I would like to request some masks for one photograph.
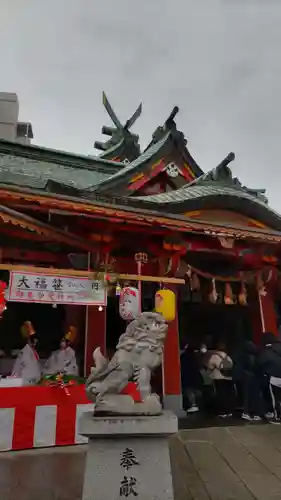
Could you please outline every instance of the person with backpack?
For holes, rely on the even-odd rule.
[[[232,380],[233,364],[232,360],[228,354],[225,343],[221,341],[218,344],[216,349],[210,357],[208,361],[207,367],[210,378],[213,380],[214,386],[214,400],[216,413],[220,418],[231,417],[235,408],[235,394],[233,382]]]

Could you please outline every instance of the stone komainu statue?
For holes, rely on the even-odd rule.
[[[102,355],[99,348],[94,351],[93,356],[95,363],[95,367],[86,382],[86,392],[89,399],[95,402],[95,414],[103,413],[122,414],[149,414],[153,415],[161,413],[162,409],[159,398],[156,394],[151,394],[151,373],[162,363],[163,349],[168,327],[167,323],[162,314],[151,312],[144,312],[128,325],[125,332],[120,338],[113,358],[109,361]],[[121,395],[120,392],[125,388],[129,381],[136,381],[143,403],[135,403],[129,395]]]

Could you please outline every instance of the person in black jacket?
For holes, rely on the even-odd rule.
[[[233,362],[233,373],[232,377],[236,392],[236,410],[244,410],[245,412],[244,403],[245,393],[244,389],[245,375],[245,367],[247,363],[247,356],[246,341],[241,342],[243,343],[239,343],[231,353],[231,358]]]
[[[261,379],[265,389],[269,395],[270,413],[272,409],[274,419],[271,422],[277,423],[281,423],[281,350],[281,342],[275,335],[269,332],[270,333],[264,333],[262,337],[262,348],[260,352],[258,361],[263,377]]]
[[[243,392],[243,409],[242,418],[249,421],[260,421],[266,415],[266,408],[261,385],[260,382],[260,370],[258,362],[259,356],[259,349],[253,342],[249,341],[245,343],[244,350],[244,359],[242,377],[241,376]]]
[[[196,346],[190,343],[185,345],[185,346],[181,353],[181,371],[184,406],[185,409],[188,413],[199,412],[198,401],[201,395],[202,385],[202,376],[200,372],[200,366],[198,354],[198,349],[197,351]]]

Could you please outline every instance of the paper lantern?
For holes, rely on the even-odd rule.
[[[131,320],[137,317],[141,312],[141,306],[140,293],[138,289],[133,287],[124,287],[120,293],[119,308],[119,313],[122,319],[127,320]]]
[[[155,298],[155,311],[162,314],[166,320],[167,321],[172,321],[175,319],[176,311],[176,297],[174,293],[170,290],[165,289],[161,289],[156,293]]]
[[[198,276],[194,273],[192,273],[190,283],[191,291],[195,292],[200,290],[200,282]]]

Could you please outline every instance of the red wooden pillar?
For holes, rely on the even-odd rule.
[[[78,326],[83,325],[84,328],[85,312],[85,306],[70,305],[66,305],[65,308],[65,319],[64,324],[65,334],[71,325],[75,326],[78,330],[78,337],[80,338],[84,333],[82,330],[81,332]]]
[[[92,355],[94,350],[98,347],[100,347],[103,354],[106,354],[106,306],[100,311],[98,306],[86,306],[86,316],[85,339],[85,344],[84,367],[84,374],[87,375],[90,373],[91,368],[94,364]]]
[[[162,376],[163,390],[163,398],[164,408],[169,409],[180,415],[182,411],[181,371],[180,362],[180,347],[179,342],[178,319],[178,312],[177,309],[175,319],[171,322],[169,324],[168,332],[164,348],[164,357],[162,370],[163,370]],[[177,287],[169,285],[167,287],[177,294]]]

